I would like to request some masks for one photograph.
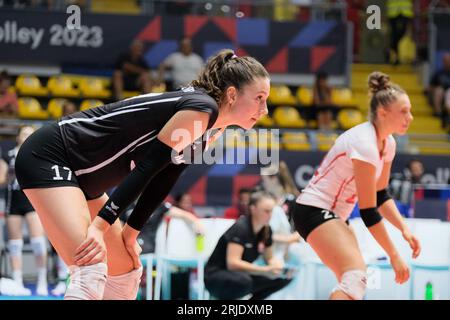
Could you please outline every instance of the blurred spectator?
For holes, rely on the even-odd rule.
[[[390,59],[393,64],[399,64],[398,51],[398,45],[400,41],[404,35],[413,17],[414,13],[412,0],[387,0],[387,12],[390,25],[391,29],[391,38],[390,49],[391,59]]]
[[[331,88],[328,84],[328,74],[324,72],[320,72],[316,74],[316,79],[313,91],[313,106],[315,109],[315,115],[317,120],[318,130],[331,130],[332,128],[333,113],[332,111],[336,109],[336,106],[332,104],[331,97]]]
[[[450,111],[450,53],[446,53],[443,57],[443,68],[435,72],[431,79],[429,92],[432,103],[434,110],[435,115],[440,116],[442,120],[442,127],[445,128],[448,124],[448,115]]]
[[[397,173],[392,175],[390,182],[389,189],[392,196],[396,203],[399,210],[404,216],[409,217],[413,198],[414,189],[414,185],[419,184],[424,184],[423,178],[424,172],[424,167],[422,162],[418,159],[414,159],[409,162],[407,166],[402,173]]]
[[[217,244],[205,267],[205,285],[211,295],[218,299],[238,299],[251,294],[251,300],[265,299],[270,295],[286,286],[290,282],[289,278],[280,277],[283,271],[283,263],[272,255],[272,232],[268,223],[271,217],[275,202],[271,195],[263,192],[257,192],[252,194],[250,201],[250,214],[242,216],[222,235]],[[261,253],[264,257],[266,265],[260,265],[253,263]]]
[[[76,106],[72,101],[66,100],[66,101],[63,105],[63,109],[62,116],[66,116],[71,114],[77,112],[78,110]]]
[[[183,210],[191,213],[195,215],[195,211],[193,207],[192,200],[191,196],[189,194],[185,193],[183,194],[178,194],[174,196],[175,206],[176,206]]]
[[[32,247],[38,269],[37,294],[45,296],[48,295],[47,280],[47,242],[42,225],[39,218],[31,204],[19,186],[15,174],[15,159],[20,147],[27,138],[34,132],[34,128],[30,126],[23,126],[20,129],[16,139],[17,143],[13,148],[2,153],[2,158],[0,161],[0,184],[7,183],[8,189],[5,200],[6,206],[5,210],[8,235],[7,247],[11,261],[13,279],[21,289],[21,295],[27,296],[31,295],[31,291],[23,286],[22,269],[22,252],[24,240],[22,229],[23,219],[27,222],[29,230],[31,247]]]
[[[192,80],[196,79],[203,67],[204,63],[202,58],[197,54],[193,52],[191,38],[185,37],[179,41],[179,51],[171,54],[159,65],[159,85],[165,81],[165,71],[169,69],[171,70],[171,79],[172,85],[167,86],[169,90],[175,90],[181,87],[187,86]]]
[[[144,93],[148,93],[151,92],[152,86],[152,81],[150,75],[150,70],[148,65],[143,58],[143,43],[138,40],[134,40],[131,45],[128,52],[121,55],[117,60],[113,77],[113,88],[116,99],[120,101],[123,97],[123,91],[140,91]]]
[[[11,80],[9,74],[5,71],[0,72],[0,114],[4,114],[9,115],[16,116],[18,112],[18,102],[16,93],[9,91],[11,84]]]
[[[249,214],[248,213],[249,207],[249,202],[250,198],[251,190],[247,188],[242,188],[239,190],[238,197],[238,202],[236,205],[225,210],[224,214],[224,218],[229,219],[238,219],[240,216]]]

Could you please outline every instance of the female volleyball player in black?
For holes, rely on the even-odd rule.
[[[151,94],[139,96],[70,115],[61,119],[56,123],[43,127],[30,137],[21,148],[16,161],[16,173],[20,185],[38,213],[51,242],[69,267],[71,280],[65,295],[65,299],[135,299],[142,271],[139,259],[140,248],[136,241],[139,231],[150,215],[164,199],[187,164],[177,164],[178,154],[211,129],[223,129],[229,125],[238,125],[246,129],[251,128],[261,116],[267,113],[266,101],[270,87],[269,75],[262,65],[251,57],[238,57],[230,50],[223,50],[209,60],[198,79],[192,82],[190,87],[177,91],[160,94]],[[139,195],[139,200],[123,229],[117,218]],[[104,192],[117,186],[109,199]]]

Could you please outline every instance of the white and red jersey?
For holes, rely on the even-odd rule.
[[[376,179],[380,177],[385,162],[391,162],[395,155],[396,144],[394,139],[391,135],[387,138],[383,152],[380,153],[377,146],[377,137],[375,128],[371,122],[365,122],[350,129],[339,136],[332,147],[322,161],[322,162],[307,186],[301,193],[297,199],[298,203],[329,210],[335,213],[343,219],[347,220],[352,211],[357,200],[356,184],[354,178],[354,173],[352,159],[357,159],[372,164],[376,169]]]

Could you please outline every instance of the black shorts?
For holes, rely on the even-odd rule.
[[[35,211],[25,194],[20,190],[12,190],[8,189],[6,193],[5,202],[5,212],[6,216],[11,215],[15,215],[24,216],[29,213]]]
[[[20,148],[16,159],[15,166],[16,177],[21,189],[47,188],[69,186],[77,187],[81,189],[70,166],[58,124],[52,123],[39,129],[30,136],[23,144]],[[87,197],[87,201],[93,199]]]
[[[307,241],[307,238],[312,231],[319,226],[324,223],[330,220],[336,219],[340,219],[336,214],[328,210],[312,206],[296,203],[293,207],[293,216],[295,227],[301,236]],[[348,220],[346,222],[348,225]]]

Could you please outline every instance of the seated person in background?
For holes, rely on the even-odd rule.
[[[176,90],[189,84],[192,80],[196,79],[203,67],[204,63],[203,59],[197,54],[193,52],[191,40],[190,38],[184,37],[179,41],[179,51],[171,54],[159,65],[159,75],[158,84],[164,83],[164,73],[167,69],[171,69],[172,81],[172,87],[168,86],[168,90]]]
[[[233,226],[229,228],[219,240],[205,267],[205,286],[212,296],[218,299],[238,299],[251,294],[251,300],[257,300],[264,299],[288,284],[291,280],[282,276],[283,263],[272,256],[272,232],[268,223],[276,202],[270,194],[263,192],[257,192],[251,195],[249,215],[241,216]],[[253,264],[260,254],[263,254],[267,265],[261,265]]]
[[[331,100],[331,87],[327,84],[328,75],[323,72],[319,72],[316,77],[316,79],[313,90],[313,106],[315,109],[315,115],[317,120],[318,130],[332,130],[333,111],[336,107]]]
[[[66,116],[71,114],[77,112],[78,110],[76,106],[72,101],[66,100],[66,101],[63,105],[63,107],[62,116]]]
[[[238,197],[238,203],[234,206],[226,209],[224,213],[224,218],[229,219],[238,219],[240,216],[248,214],[249,206],[250,195],[251,193],[250,189],[246,188],[242,188],[239,190]]]
[[[129,91],[140,91],[144,93],[148,93],[151,92],[152,86],[152,81],[150,75],[150,70],[148,65],[143,58],[143,43],[138,40],[132,41],[132,43],[128,52],[121,55],[117,60],[113,77],[113,88],[116,99],[121,101],[124,90]]]
[[[434,115],[441,117],[441,124],[444,129],[448,124],[448,115],[450,111],[450,53],[446,53],[443,57],[443,68],[435,72],[431,80],[430,85],[429,91],[431,100],[434,110]]]
[[[11,85],[11,80],[8,73],[5,71],[0,72],[0,114],[4,115],[13,116],[17,116],[18,112],[18,103],[17,96],[15,92],[10,92],[9,89]]]

